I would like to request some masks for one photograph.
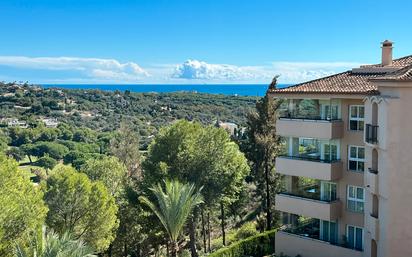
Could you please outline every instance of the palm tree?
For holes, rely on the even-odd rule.
[[[163,225],[169,236],[171,243],[171,253],[172,257],[176,257],[178,249],[177,241],[182,229],[194,207],[203,202],[202,196],[200,193],[201,189],[196,191],[194,184],[183,184],[176,180],[172,181],[165,181],[165,191],[160,184],[150,189],[154,196],[155,200],[152,201],[145,197],[139,197],[140,201],[148,206],[155,214]]]
[[[60,238],[56,233],[52,232],[46,233],[44,228],[42,234],[36,241],[27,248],[23,247],[22,245],[18,245],[16,249],[16,257],[95,257],[94,252],[91,248],[86,245],[81,239],[75,241],[68,233],[64,233]]]

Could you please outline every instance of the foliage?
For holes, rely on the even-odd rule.
[[[215,203],[217,199],[225,195],[235,196],[243,187],[243,181],[249,170],[246,159],[239,150],[237,145],[233,143],[225,130],[210,126],[203,128],[201,124],[184,121],[179,121],[169,127],[162,129],[149,148],[148,155],[143,164],[146,183],[151,184],[159,182],[164,177],[177,179],[183,181],[195,184],[198,188],[203,186],[202,194],[205,200],[205,203],[211,205]]]
[[[258,257],[265,256],[271,254],[275,252],[275,236],[276,230],[271,230],[242,240],[231,245],[225,248],[223,248],[207,256],[210,257],[238,257],[249,256]]]
[[[76,172],[72,167],[62,165],[58,165],[53,170],[47,181],[47,186],[45,196],[45,201],[49,208],[49,212],[46,219],[46,224],[58,233],[62,234],[67,231],[72,234],[76,239],[81,238],[88,244],[97,250],[102,251],[106,249],[114,239],[115,234],[118,224],[116,215],[118,210],[114,199],[110,194],[102,182],[93,182],[84,174]]]
[[[139,138],[137,134],[132,129],[130,124],[123,122],[118,130],[116,134],[110,141],[110,150],[111,154],[117,157],[126,167],[128,171],[129,175],[137,178],[141,178],[140,156],[139,147]]]
[[[211,207],[217,204],[221,205],[235,201],[238,197],[244,188],[244,179],[250,170],[246,159],[239,149],[237,144],[231,141],[230,137],[224,129],[211,126],[203,127],[200,123],[184,121],[178,121],[172,125],[161,130],[149,147],[147,158],[143,161],[144,181],[145,185],[151,185],[157,183],[164,178],[175,179],[188,183],[194,184],[197,188],[203,187],[202,194],[204,198],[206,206]],[[190,224],[191,245],[192,253],[196,251],[195,244],[195,230],[197,219],[197,213],[195,209],[194,216]]]
[[[256,225],[252,222],[248,222],[243,225],[237,230],[235,235],[235,239],[238,240],[244,239],[255,235],[259,233],[257,232],[256,228]]]
[[[8,156],[16,160],[16,161],[20,161],[24,159],[26,155],[24,151],[17,147],[10,147],[9,149],[5,150],[5,149],[3,150],[6,154]],[[0,147],[1,148],[1,145]],[[1,150],[0,151],[1,153]]]
[[[64,155],[68,153],[68,149],[66,146],[53,142],[45,142],[39,141],[34,144],[30,145],[28,145],[24,148],[26,152],[27,155],[37,156],[38,157],[42,157],[46,154],[50,156],[50,157],[58,160],[63,159]]]
[[[29,247],[25,247],[23,244],[19,244],[16,249],[16,257],[95,257],[93,249],[88,246],[80,239],[75,240],[67,232],[60,236],[53,232],[46,233],[45,230],[42,235],[36,237],[29,245]]]
[[[37,165],[46,169],[52,169],[56,166],[58,162],[54,159],[47,155],[40,158],[36,161],[36,165]]]
[[[252,168],[252,174],[257,187],[257,194],[261,196],[263,209],[266,211],[266,216],[267,222],[266,229],[271,229],[272,225],[272,216],[274,201],[273,197],[279,191],[281,183],[278,175],[275,171],[275,165],[274,160],[280,150],[280,138],[276,133],[277,110],[283,101],[274,98],[269,94],[267,94],[256,103],[256,111],[248,114],[247,129],[247,138],[242,143],[242,148],[251,164]],[[276,76],[270,86],[276,87]]]
[[[86,163],[81,169],[91,180],[96,181],[101,181],[107,188],[113,196],[118,197],[121,193],[123,189],[123,185],[127,172],[125,166],[115,157],[111,157],[105,156],[98,159],[89,159]]]
[[[40,189],[31,183],[27,174],[17,169],[17,162],[0,155],[0,242],[0,256],[9,256],[14,248],[13,244],[23,241],[26,235],[32,232],[42,225],[44,221],[47,212],[47,208],[42,200],[43,194]]]
[[[140,134],[140,149],[145,149],[150,142],[152,137],[157,134],[160,128],[177,120],[182,119],[197,121],[206,125],[211,124],[218,117],[222,120],[233,122],[240,125],[244,125],[246,121],[245,114],[253,107],[257,97],[214,95],[192,92],[156,93],[117,92],[97,90],[42,88],[30,85],[8,85],[0,82],[0,117],[7,117],[25,120],[31,119],[37,122],[43,116],[56,118],[62,123],[69,127],[78,128],[78,131],[59,125],[59,139],[87,142],[92,142],[96,140],[96,132],[113,131],[118,128],[122,121],[126,120],[136,125],[135,132]],[[23,144],[32,143],[33,137],[31,129],[25,129],[15,128],[19,131],[14,135],[12,145],[19,146]],[[17,105],[24,106],[31,106],[30,110],[22,111],[13,107]],[[92,129],[84,133],[84,127]],[[7,97],[6,93],[16,93]]]
[[[139,199],[150,208],[157,216],[167,232],[172,243],[172,257],[176,256],[177,241],[183,227],[192,211],[195,207],[203,202],[200,192],[201,188],[198,192],[193,184],[183,184],[176,180],[172,181],[167,180],[165,183],[165,189],[159,184],[151,189],[151,190],[156,200],[149,200],[149,198],[143,196]]]
[[[227,233],[226,238],[226,244],[227,246],[238,241],[258,234],[258,231],[256,230],[256,226],[254,222],[247,222],[237,229],[233,229]],[[211,248],[212,250],[217,249],[219,249],[223,247],[222,237],[218,237],[218,238],[213,239],[211,243]]]

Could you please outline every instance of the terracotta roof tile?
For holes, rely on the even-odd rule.
[[[387,81],[412,81],[412,65],[410,65],[396,71],[388,73],[382,76],[378,76],[378,77],[371,79],[374,80],[380,81],[378,80]]]
[[[394,72],[390,72],[383,75],[381,71],[364,73],[348,71],[322,78],[298,84],[285,88],[274,89],[269,91],[271,93],[320,93],[343,94],[379,94],[377,87],[371,80],[390,79],[394,79],[394,76],[399,76],[404,80],[412,79],[412,55],[393,60],[393,63],[391,67],[397,67],[402,68]],[[374,65],[363,66],[365,67],[383,67],[379,64]],[[405,70],[404,66],[411,67],[402,73],[401,70]],[[368,69],[369,72],[372,69]],[[402,74],[396,73],[401,72]]]

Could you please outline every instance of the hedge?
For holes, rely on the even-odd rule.
[[[275,236],[276,230],[271,230],[239,241],[230,245],[230,246],[221,249],[207,256],[209,257],[242,257],[246,256],[261,257],[267,255],[273,254],[275,251]]]

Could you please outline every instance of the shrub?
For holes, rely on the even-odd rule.
[[[242,240],[231,245],[229,247],[223,248],[209,255],[209,257],[238,257],[249,256],[258,257],[268,255],[274,253],[275,249],[275,236],[276,230],[271,230]]]
[[[252,222],[248,222],[241,226],[237,231],[235,235],[235,239],[238,240],[246,239],[246,238],[257,235],[258,233],[258,232],[254,223]]]

